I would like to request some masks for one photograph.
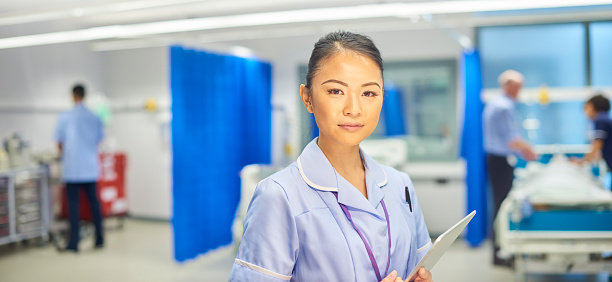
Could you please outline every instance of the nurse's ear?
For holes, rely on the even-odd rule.
[[[308,88],[303,84],[301,84],[300,87],[300,93],[301,99],[304,105],[309,113],[313,113],[314,112],[312,102],[312,96]]]

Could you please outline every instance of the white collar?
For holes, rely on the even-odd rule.
[[[336,171],[321,150],[317,144],[318,137],[316,138],[306,146],[297,160],[297,165],[301,176],[306,183],[313,188],[321,191],[338,192],[338,176]],[[371,171],[375,181],[381,188],[387,184],[388,180],[386,173],[377,163],[360,149],[360,153],[363,159],[365,167]]]

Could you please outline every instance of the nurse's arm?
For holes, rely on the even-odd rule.
[[[266,179],[259,183],[248,209],[244,224],[244,231],[242,240],[231,272],[229,281],[234,282],[282,282],[291,280],[294,267],[297,258],[299,246],[296,223],[284,189],[277,183],[270,179]]]
[[[602,149],[603,149],[604,141],[601,139],[594,139],[592,143],[592,148],[590,152],[586,154],[584,158],[583,159],[584,162],[592,162],[597,160],[600,158]]]

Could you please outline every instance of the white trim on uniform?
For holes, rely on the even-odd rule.
[[[333,192],[338,192],[338,188],[332,187],[326,187],[318,185],[309,180],[306,176],[302,167],[300,157],[298,157],[297,162],[299,172],[304,181],[310,186],[319,190]]]
[[[429,240],[429,241],[426,245],[422,247],[417,249],[417,254],[422,252],[428,249],[432,244],[431,240]]]
[[[383,170],[385,169],[380,168],[382,171],[385,177],[385,179],[383,181],[383,182],[377,184],[381,187],[386,185],[388,181],[387,175],[385,171]]]
[[[235,262],[235,263],[256,271],[276,278],[288,281],[290,280],[292,276],[288,276],[280,274],[258,266],[241,260],[237,258],[236,257]]]
[[[338,188],[334,187],[327,187],[316,184],[307,178],[304,172],[301,162],[300,157],[298,157],[297,162],[299,172],[304,181],[310,186],[319,190],[326,191],[334,192],[338,192]],[[383,172],[384,178],[383,182],[378,183],[378,186],[381,187],[385,186],[388,182],[388,178],[386,173],[383,168],[378,168]]]
[[[607,133],[606,131],[602,130],[595,130],[594,133],[594,138],[599,139],[606,139],[608,134]]]

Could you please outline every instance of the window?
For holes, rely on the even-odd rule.
[[[590,38],[590,46],[591,78],[591,82],[593,86],[612,86],[612,22],[598,22],[594,23],[591,23],[589,28]]]
[[[544,86],[559,88],[586,87],[590,80],[595,83],[595,72],[606,73],[601,69],[607,69],[608,74],[612,74],[612,69],[609,65],[595,64],[591,56],[591,78],[587,69],[588,63],[587,40],[590,36],[591,44],[590,52],[592,57],[597,52],[602,60],[612,60],[612,40],[608,39],[612,34],[612,25],[603,27],[594,27],[595,23],[589,26],[589,37],[587,37],[587,25],[583,23],[564,23],[559,24],[483,27],[478,30],[479,47],[481,56],[484,88],[495,89],[499,88],[497,78],[500,73],[508,69],[514,69],[525,75],[525,88],[538,88]],[[583,112],[584,98],[576,96],[576,99],[567,99],[563,101],[553,101],[547,104],[531,103],[517,103],[518,125],[523,137],[532,144],[588,144],[587,132],[589,127],[589,122]]]
[[[481,56],[484,88],[498,88],[497,78],[500,73],[508,69],[515,69],[525,75],[525,87],[538,87],[544,84],[550,87],[579,87],[587,85],[586,58],[586,29],[584,24],[580,23],[531,25],[517,26],[483,27],[478,30],[479,47]]]
[[[589,122],[583,111],[584,101],[564,101],[562,102],[554,102],[546,105],[542,105],[537,103],[528,104],[524,103],[518,103],[516,108],[517,112],[517,117],[520,123],[519,127],[523,138],[531,143],[536,145],[553,144],[571,145],[574,144],[585,144],[589,142],[587,133],[589,129]]]
[[[386,88],[395,89],[400,95],[398,100],[402,105],[406,137],[408,141],[408,160],[413,161],[445,161],[457,159],[457,81],[457,65],[455,59],[451,60],[439,60],[404,62],[391,62],[385,64],[384,79]],[[381,137],[387,135],[384,129],[385,125],[391,125],[390,121],[385,121],[387,105],[384,105],[378,130],[374,132],[373,137]]]

